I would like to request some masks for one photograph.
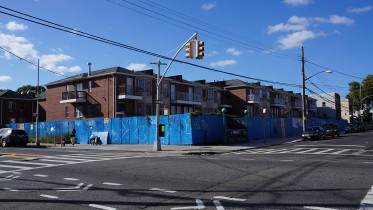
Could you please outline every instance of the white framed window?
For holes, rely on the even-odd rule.
[[[88,86],[88,90],[91,94],[92,90],[92,81],[89,81]]]
[[[142,79],[137,79],[137,90],[142,92],[143,90],[144,92],[144,80]]]
[[[213,91],[212,90],[208,90],[208,94],[207,98],[208,96],[208,100],[213,100]]]
[[[70,86],[68,85],[67,84],[65,88],[66,92],[69,92],[70,90]]]
[[[82,106],[76,106],[75,109],[75,116],[76,118],[80,118],[83,117],[82,110]]]
[[[77,92],[78,91],[82,91],[83,89],[83,83],[80,83],[76,84],[75,88]]]
[[[14,101],[9,101],[8,105],[8,109],[12,110],[16,109],[16,102]]]

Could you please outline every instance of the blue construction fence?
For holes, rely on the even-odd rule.
[[[153,144],[155,137],[155,130],[156,125],[155,116],[142,116],[140,117],[110,118],[103,118],[84,120],[39,122],[39,139],[43,142],[53,142],[55,139],[58,143],[62,138],[67,139],[71,130],[75,127],[76,133],[76,143],[84,144],[88,144],[90,135],[94,132],[108,132],[107,144]],[[199,115],[195,116],[187,113],[165,116],[160,116],[159,124],[164,125],[164,136],[160,138],[161,144],[166,145],[201,145],[223,143],[225,139],[224,117],[221,115]],[[275,138],[299,135],[302,133],[302,123],[301,118],[292,118],[248,117],[243,119],[243,125],[247,119],[247,131],[248,135],[247,142],[263,139],[264,135],[268,138]],[[17,124],[6,124],[1,127],[21,128],[25,130],[31,138],[35,138],[36,130],[36,123],[21,123]],[[321,125],[325,123],[336,123],[340,126],[341,130],[345,129],[346,123],[342,120],[328,120],[315,118],[306,120],[307,127],[315,125]]]

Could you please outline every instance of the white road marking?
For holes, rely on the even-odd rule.
[[[10,163],[23,164],[28,165],[26,164],[30,165],[34,165],[49,166],[57,166],[61,164],[50,164],[44,163],[34,162],[30,162],[20,161],[6,160],[8,161],[4,161],[2,162]]]
[[[239,159],[241,160],[254,161],[256,159]]]
[[[48,177],[48,175],[39,174],[35,174],[32,176],[39,177]]]
[[[364,147],[366,146],[356,145],[340,145],[324,144],[321,144],[317,145],[294,145],[294,147],[309,147],[322,146],[326,146],[341,147]]]
[[[149,189],[152,191],[158,191],[168,193],[176,193],[176,191],[166,190],[167,189],[154,188]]]
[[[291,162],[295,160],[281,160],[279,161],[286,162]]]
[[[92,188],[93,184],[90,184],[88,185],[81,190],[88,190],[91,186]]]
[[[197,206],[191,206],[183,207],[179,207],[171,208],[171,210],[180,210],[195,209],[204,209],[205,207],[202,201],[203,200],[197,199],[195,199]]]
[[[279,152],[280,154],[293,152],[298,151],[303,149],[304,148],[299,148],[297,149],[292,149],[285,151]]]
[[[20,190],[8,188],[3,188],[3,190],[11,191],[12,192],[16,192]]]
[[[224,208],[221,204],[219,200],[213,200],[213,202],[215,205],[217,210],[224,210]]]
[[[373,209],[373,186],[372,186],[366,195],[363,199],[360,204],[360,206],[359,210],[362,210]]]
[[[74,178],[64,178],[64,180],[74,181],[78,181],[80,179]]]
[[[246,199],[234,198],[222,196],[214,196],[214,199],[224,200],[237,201],[243,202],[247,200]]]
[[[313,151],[318,150],[318,148],[314,148],[312,149],[308,149],[303,151],[297,152],[295,153],[300,154],[307,153]]]
[[[58,197],[56,196],[48,195],[42,194],[39,196],[52,199],[58,199]]]
[[[13,168],[17,168],[21,170],[29,170],[34,168],[31,167],[20,166],[8,165],[0,165],[0,167]]]
[[[333,149],[325,149],[327,150],[323,150],[319,152],[313,153],[314,154],[324,154],[330,151],[335,150]]]
[[[116,208],[106,206],[94,204],[89,204],[90,207],[101,209],[108,210],[116,210]]]
[[[373,164],[373,162],[364,162],[362,163],[369,164]]]
[[[101,184],[107,185],[116,186],[120,186],[123,184],[115,183],[105,182]]]
[[[320,207],[308,206],[304,206],[305,209],[322,210],[337,210],[339,209],[329,208]]]
[[[52,159],[39,159],[39,161],[52,162],[57,162],[67,164],[75,164],[80,163],[82,162],[72,161],[66,160]]]
[[[329,154],[338,154],[349,151],[352,149],[344,149],[340,150]]]

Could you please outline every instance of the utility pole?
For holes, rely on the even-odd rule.
[[[156,128],[156,136],[153,147],[153,151],[161,151],[161,146],[159,138],[159,113],[160,95],[159,91],[160,79],[160,69],[161,65],[168,65],[165,63],[161,63],[160,59],[158,62],[151,62],[151,64],[156,64],[158,68],[157,73],[156,91]]]
[[[303,132],[305,131],[306,127],[306,122],[307,108],[305,92],[305,70],[304,66],[305,62],[304,53],[304,48],[302,45],[301,63],[302,61],[302,118]]]
[[[38,132],[39,126],[38,127],[39,121],[39,79],[40,65],[39,58],[38,61],[38,66],[37,83],[36,91],[37,96],[36,113],[36,146],[40,146],[40,143],[38,139],[38,135],[39,131]]]

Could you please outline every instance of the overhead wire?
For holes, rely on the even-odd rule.
[[[126,0],[120,0],[123,2],[139,8],[162,17],[187,26],[191,28],[193,28],[203,32],[204,33],[199,32],[199,34],[201,34],[207,37],[218,40],[224,42],[228,43],[225,40],[231,41],[229,43],[234,45],[240,47],[247,49],[252,50],[252,48],[268,52],[270,50],[260,47],[256,46],[236,40],[226,36],[221,35],[217,33],[209,31],[205,29],[185,22],[169,16],[165,15],[153,10],[128,1]],[[129,7],[119,3],[115,2],[112,0],[106,0],[106,1],[111,3],[117,5],[144,15],[148,16],[175,26],[182,28],[186,30],[190,31],[192,30],[185,27],[186,26],[181,26],[162,19],[149,14]],[[293,60],[299,60],[298,58],[281,53],[275,52],[278,50],[274,50],[270,53],[266,53],[266,54],[279,57],[286,59]],[[216,37],[213,37],[207,34],[210,34]]]
[[[0,49],[14,56],[15,57],[16,57],[22,61],[24,61],[36,67],[40,67],[39,68],[52,73],[60,76],[69,77],[61,73],[54,71],[48,69],[44,67],[39,65],[39,66],[36,64],[25,58],[23,58],[8,50],[0,46]]]
[[[251,80],[264,82],[274,84],[293,87],[301,87],[300,85],[274,81],[261,79],[237,74],[224,71],[208,67],[203,66],[188,62],[176,59],[173,60],[172,58],[152,52],[141,49],[107,39],[84,32],[65,26],[33,16],[2,6],[0,6],[2,8],[15,13],[22,15],[27,17],[22,17],[18,15],[7,13],[9,12],[0,11],[0,13],[7,15],[27,21],[47,27],[55,29],[61,31],[76,35],[104,43],[123,48],[137,52],[160,58],[168,60],[172,60],[175,62],[207,70],[220,73],[238,77],[249,79]],[[28,18],[33,18],[33,20]]]

